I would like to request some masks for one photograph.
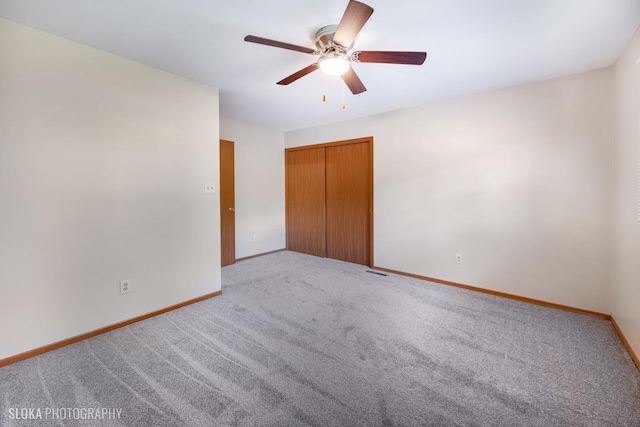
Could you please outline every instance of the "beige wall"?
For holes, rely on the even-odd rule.
[[[374,257],[376,266],[388,268],[610,314],[610,230],[611,218],[612,72],[611,68],[371,117],[285,133],[285,146],[290,147],[368,136],[374,136]],[[463,265],[455,265],[455,254],[463,254]]]
[[[0,22],[0,359],[216,291],[220,289],[219,216],[218,195],[204,195],[204,182],[218,180],[218,90],[107,53],[4,20]],[[132,279],[133,292],[119,295],[119,280]]]
[[[613,315],[635,352],[640,356],[640,66],[635,63],[640,57],[640,29],[634,35],[615,66],[614,83],[614,115],[615,121],[614,132],[615,136],[614,165],[613,267]]]
[[[234,141],[235,157],[236,247],[236,259],[285,248],[284,151],[284,133],[221,118],[220,123],[220,134],[222,139]],[[258,234],[258,241],[254,240],[254,234]]]

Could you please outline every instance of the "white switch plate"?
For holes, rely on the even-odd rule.
[[[207,193],[215,193],[215,183],[211,182],[208,182],[204,184],[204,192]]]
[[[458,264],[462,264],[462,261],[463,259],[461,254],[456,254],[455,262]]]

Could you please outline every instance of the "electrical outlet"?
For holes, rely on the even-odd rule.
[[[257,242],[259,240],[259,236],[258,234],[254,234],[253,237],[254,242]]]
[[[215,183],[212,182],[208,182],[204,184],[204,192],[207,193],[215,193]]]
[[[463,259],[461,254],[456,254],[455,259],[456,264],[461,264],[463,263]]]
[[[130,279],[127,279],[120,281],[120,294],[125,294],[130,292],[131,290],[131,281]]]

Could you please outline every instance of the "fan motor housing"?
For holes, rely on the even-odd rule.
[[[337,30],[338,25],[330,25],[320,28],[316,33],[316,37],[315,44],[318,49],[321,53],[327,53],[325,52],[336,50],[336,48],[342,49],[343,48],[333,43],[333,38]],[[353,47],[353,41],[350,46],[344,48],[344,53],[349,50]]]

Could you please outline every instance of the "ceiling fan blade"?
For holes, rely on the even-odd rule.
[[[343,47],[348,48],[353,42],[358,34],[374,11],[371,7],[363,3],[354,0],[350,0],[336,31],[333,38],[333,42]]]
[[[366,87],[365,87],[360,79],[351,67],[347,73],[343,75],[343,79],[345,83],[352,93],[356,95],[366,91]]]
[[[315,63],[311,65],[302,69],[295,73],[285,78],[277,83],[279,85],[287,85],[314,71],[318,69],[318,67],[317,63]]]
[[[406,52],[384,51],[358,51],[353,53],[351,58],[355,62],[385,63],[392,64],[421,65],[423,64],[427,56],[426,52]]]
[[[259,44],[291,50],[300,52],[305,53],[314,54],[318,53],[316,50],[309,48],[278,41],[255,36],[251,35],[247,35],[244,39],[245,41]]]

